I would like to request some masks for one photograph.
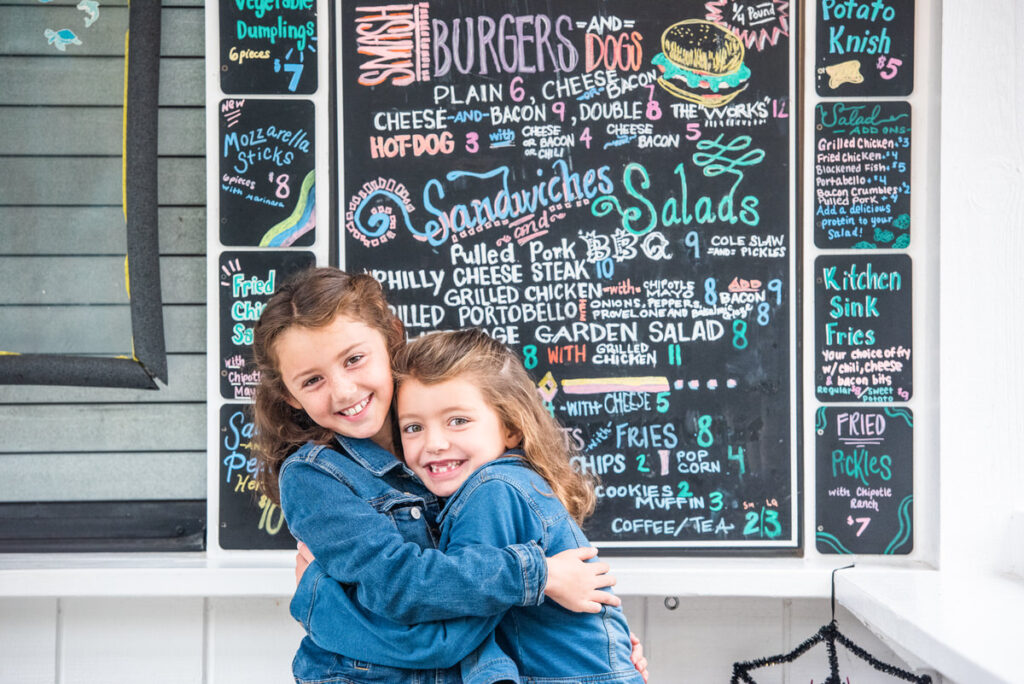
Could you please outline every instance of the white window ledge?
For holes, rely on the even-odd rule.
[[[989,574],[926,570],[907,570],[859,567],[836,574],[837,600],[878,636],[905,657],[919,660],[953,682],[968,684],[998,684],[1023,681],[1020,661],[1024,637],[1019,617],[1024,613],[1024,580]]]
[[[203,553],[159,554],[0,554],[0,597],[141,596],[212,596],[289,597],[294,590],[294,552],[242,552],[213,556]],[[706,596],[809,598],[827,598],[831,591],[831,569],[847,564],[845,557],[808,559],[792,558],[632,558],[605,556],[618,580],[615,590],[620,595],[674,596],[683,597]]]

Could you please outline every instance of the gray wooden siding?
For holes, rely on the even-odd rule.
[[[0,207],[0,255],[43,255],[48,254],[73,255],[125,255],[126,246],[123,214],[120,207]],[[165,206],[158,209],[160,255],[197,255],[205,252],[205,206]],[[59,251],[54,245],[48,231],[50,226],[67,226],[72,227],[62,232]]]
[[[77,306],[25,307],[0,306],[0,328],[3,332],[3,339],[10,342],[10,348],[33,353],[74,354],[91,354],[107,356],[130,355],[130,342],[119,332],[131,326],[128,305],[120,306]],[[165,336],[168,354],[196,354],[205,349],[206,326],[203,304],[164,305]],[[17,401],[17,386],[0,386],[0,402]],[[5,434],[0,420],[0,436]],[[202,402],[206,397],[200,396],[195,399]]]
[[[32,256],[0,257],[0,272],[18,274],[17,282],[0,289],[0,304],[56,305],[69,304],[128,304],[128,294],[125,287],[123,256]],[[163,255],[160,259],[162,297],[165,304],[193,304],[203,301],[205,294],[203,261],[191,256]]]
[[[86,108],[69,108],[41,107],[30,116],[25,116],[24,108],[0,106],[0,150],[9,155],[30,155],[47,154],[56,149],[67,155],[106,155],[120,147],[122,136],[122,111],[121,107],[101,106]],[[195,156],[203,154],[204,132],[203,110],[196,108],[164,108],[159,114],[159,154],[163,156]],[[81,131],[88,131],[89,135],[82,135]]]
[[[15,0],[0,7],[0,179],[0,351],[111,356],[131,355],[130,316],[124,282],[125,227],[121,206],[121,165],[124,32],[127,26],[127,0],[101,2],[99,19],[88,29],[76,0]],[[0,501],[205,498],[206,442],[205,393],[205,231],[204,10],[202,0],[175,0],[163,4],[159,104],[159,243],[169,382],[158,391],[48,386],[0,386]],[[41,28],[71,28],[83,42],[62,52],[47,44]]]

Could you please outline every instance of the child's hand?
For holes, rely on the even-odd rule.
[[[303,543],[299,541],[297,548],[295,574],[297,586],[300,582],[301,578],[309,564],[315,559],[308,547]]]
[[[621,605],[621,600],[611,592],[601,591],[602,588],[613,586],[617,580],[609,572],[609,566],[603,562],[587,563],[585,561],[596,556],[597,550],[591,546],[563,551],[546,559],[548,574],[544,594],[566,609],[576,612],[598,613],[601,609],[601,604],[616,606]]]
[[[632,647],[631,660],[637,670],[642,676],[645,683],[648,681],[647,660],[643,655],[643,648],[638,638],[630,631],[630,639]]]

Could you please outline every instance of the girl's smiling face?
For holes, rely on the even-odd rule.
[[[447,381],[426,385],[414,379],[404,381],[398,391],[398,419],[405,461],[431,491],[441,497],[450,497],[477,468],[500,457],[505,451],[519,443],[519,437],[504,426],[501,419],[485,400],[479,389],[469,381],[457,377]]]
[[[316,424],[348,437],[370,439],[392,451],[389,412],[393,391],[393,380],[388,350],[383,335],[375,329],[361,322],[339,315],[329,325],[319,328],[291,327],[279,336],[274,348],[280,372],[289,396],[286,400],[293,408],[303,409]]]

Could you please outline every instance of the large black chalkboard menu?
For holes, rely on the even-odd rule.
[[[816,416],[816,546],[819,552],[831,554],[909,554],[913,546],[913,414],[908,408],[859,406],[850,408],[819,407]]]
[[[538,383],[538,391],[581,451],[576,466],[600,478],[598,507],[586,532],[607,551],[796,547],[798,541],[793,394],[794,362],[791,188],[792,19],[786,2],[494,2],[476,1],[364,6],[343,2],[341,15],[343,176],[341,230],[344,267],[371,272],[382,282],[412,336],[438,328],[480,327],[517,349]]]
[[[915,0],[815,0],[817,20],[816,25],[816,90],[818,95],[828,97],[870,96],[907,96],[913,91]]]

